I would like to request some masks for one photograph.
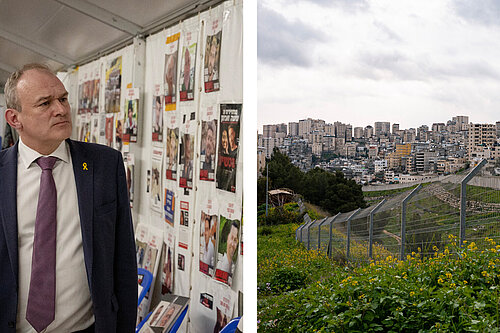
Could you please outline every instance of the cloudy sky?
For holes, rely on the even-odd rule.
[[[500,0],[375,0],[259,0],[257,12],[258,18],[258,130],[262,133],[262,125],[294,121],[308,117],[323,119],[328,122],[340,121],[357,126],[373,125],[374,121],[388,121],[399,124],[402,129],[446,121],[457,115],[467,115],[473,123],[493,123],[500,120]]]

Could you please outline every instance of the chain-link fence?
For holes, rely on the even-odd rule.
[[[304,217],[304,223],[297,229],[296,238],[309,249],[327,252],[330,258],[339,262],[358,263],[382,259],[391,256],[405,260],[408,255],[418,253],[422,256],[431,256],[450,242],[457,240],[461,244],[474,241],[478,246],[487,238],[500,239],[500,177],[489,174],[486,161],[482,161],[469,172],[461,175],[453,175],[437,182],[420,185],[404,192],[395,193],[392,197],[378,200],[368,207],[312,221],[306,213]],[[299,202],[299,207],[303,207],[303,203]]]

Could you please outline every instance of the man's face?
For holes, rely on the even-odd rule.
[[[24,143],[30,147],[40,152],[55,149],[64,140],[70,137],[72,128],[70,108],[68,100],[68,93],[60,80],[53,74],[45,71],[33,69],[24,73],[21,77],[17,85],[17,92],[18,98],[22,111],[18,112],[18,119],[20,124],[19,133]]]
[[[233,128],[231,126],[229,129],[229,142],[232,149],[234,149],[236,147],[235,136],[235,132]]]
[[[185,140],[186,145],[185,150],[185,154],[186,162],[190,161],[192,157],[191,150],[191,140],[189,135],[186,135],[186,142]]]
[[[238,245],[238,230],[233,224],[231,227],[230,233],[228,234],[227,245],[227,254],[228,258],[232,258],[235,252]]]
[[[210,220],[211,219],[207,218],[205,220],[205,228],[204,232],[205,244],[207,246],[209,242],[210,238]]]
[[[212,43],[210,50],[208,66],[208,70],[209,74],[211,74],[213,73],[215,64],[216,58],[217,49],[215,43]]]
[[[228,142],[227,131],[224,130],[222,134],[221,140],[223,149],[226,150],[227,150],[228,146]]]
[[[206,135],[206,147],[205,152],[206,150],[206,156],[209,157],[214,153],[214,135],[213,130],[209,127],[208,127]]]

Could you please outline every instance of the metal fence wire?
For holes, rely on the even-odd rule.
[[[459,175],[451,175],[440,181],[419,185],[404,192],[398,193],[389,198],[377,200],[369,207],[335,215],[312,221],[306,212],[304,222],[296,231],[296,239],[303,243],[308,249],[326,252],[331,259],[343,263],[361,263],[373,260],[383,260],[390,256],[405,260],[407,256],[419,253],[424,257],[432,256],[435,252],[443,248],[452,241],[458,240],[460,245],[473,241],[479,246],[488,238],[500,241],[500,177],[492,175],[484,160],[467,173]],[[299,206],[304,211],[304,205],[300,201]]]

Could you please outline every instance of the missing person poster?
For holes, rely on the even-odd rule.
[[[166,145],[165,168],[165,173],[166,179],[171,180],[177,180],[177,164],[178,160],[179,138],[179,130],[177,122],[178,117],[174,111],[166,113],[165,123],[167,128],[166,131]]]
[[[199,266],[199,271],[209,276],[213,277],[214,273],[215,263],[215,254],[217,235],[218,217],[216,214],[212,215],[203,211],[201,212],[200,235],[200,243]],[[211,204],[211,200],[209,200],[209,204]]]
[[[105,128],[105,144],[110,147],[113,147],[114,129],[114,124],[115,114],[111,113],[107,114],[106,113]]]
[[[202,131],[200,153],[200,180],[210,181],[214,181],[215,177],[216,155],[216,145],[217,125],[217,121],[218,120],[214,119],[209,121],[202,121]]]
[[[100,116],[96,114],[95,114],[91,116],[91,127],[90,138],[90,142],[95,143],[99,143],[99,124]]]
[[[169,294],[173,293],[174,273],[174,264],[175,260],[174,251],[175,237],[174,239],[173,229],[168,231],[167,232],[164,247],[164,252],[163,256],[164,260],[161,279],[161,285],[162,283],[161,292],[162,295]]]
[[[219,237],[218,250],[218,258],[215,275],[216,280],[220,281],[229,285],[230,287],[232,284],[232,278],[237,260],[240,235],[240,220],[236,219],[229,219],[227,214],[223,215],[220,215]],[[230,203],[228,207],[230,209]]]
[[[121,84],[122,66],[122,57],[120,56],[110,61],[107,68],[106,73],[105,96],[105,113],[118,113],[120,110]]]
[[[191,189],[193,185],[193,168],[194,146],[194,136],[189,133],[183,133],[181,137],[180,148],[179,165],[180,173],[179,186],[183,188],[187,188]]]
[[[139,88],[130,88],[126,90],[125,107],[125,114],[123,130],[123,142],[137,142],[137,134],[138,128],[137,124],[138,116],[139,94]]]
[[[204,82],[205,92],[207,93],[215,91],[219,91],[220,87],[219,81],[220,67],[220,59],[222,35],[222,15],[217,15],[207,22],[206,31],[205,55],[204,58]]]
[[[180,33],[175,34],[170,36],[166,39],[167,49],[165,56],[164,79],[165,111],[171,111],[176,110],[177,77],[177,62]]]
[[[217,188],[231,192],[236,192],[236,174],[239,146],[240,124],[240,120],[242,108],[242,104],[220,104],[220,125],[219,148],[216,180]]]
[[[152,142],[163,142],[163,96],[156,95],[153,96],[152,121]]]
[[[152,151],[151,170],[151,206],[152,210],[158,212],[162,212],[162,176],[162,164],[163,152],[162,148],[157,147],[153,147]]]
[[[181,56],[181,70],[180,81],[181,81],[179,85],[180,89],[180,101],[189,101],[194,99],[195,74],[196,62],[197,40],[197,31],[187,31],[184,35],[183,45]]]
[[[134,197],[134,174],[135,162],[135,158],[133,153],[128,153],[124,155],[124,161],[126,173],[127,187],[128,192],[129,196],[130,205],[131,209],[133,207]]]

